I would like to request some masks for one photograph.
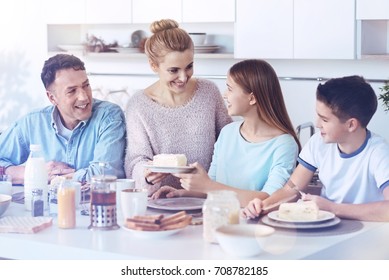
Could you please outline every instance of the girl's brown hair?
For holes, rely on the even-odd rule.
[[[263,60],[255,59],[251,59],[241,61],[235,64],[230,68],[229,73],[230,77],[248,94],[253,93],[257,102],[257,111],[260,118],[269,125],[276,127],[282,131],[293,136],[299,148],[299,152],[301,149],[301,145],[286,109],[280,84],[275,71],[270,64]]]

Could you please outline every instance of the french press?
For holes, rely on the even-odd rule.
[[[92,177],[91,182],[91,192],[90,215],[90,224],[88,229],[95,230],[114,230],[120,228],[117,222],[116,199],[116,181],[117,177],[109,175],[97,175]]]

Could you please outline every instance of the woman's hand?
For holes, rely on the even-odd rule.
[[[150,184],[148,185],[153,185],[159,183],[170,174],[168,173],[159,173],[153,172],[149,169],[145,169],[145,170],[144,174],[146,183]]]
[[[157,191],[152,194],[151,199],[166,198],[179,197],[186,196],[185,193],[188,192],[184,189],[177,189],[173,187],[165,185],[165,186],[160,187]]]
[[[246,207],[242,210],[241,215],[244,218],[250,219],[254,219],[258,217],[260,214],[262,210],[262,200],[258,198],[254,198],[256,199],[251,200]]]

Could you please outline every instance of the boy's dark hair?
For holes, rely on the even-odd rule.
[[[56,75],[57,71],[64,69],[72,68],[75,70],[85,70],[84,62],[83,62],[77,57],[73,55],[63,54],[58,54],[45,61],[41,74],[41,79],[46,89],[54,82]]]
[[[318,84],[316,95],[317,100],[322,102],[328,106],[332,111],[334,115],[338,117],[341,121],[345,121],[350,118],[355,118],[360,122],[361,126],[366,128],[377,108],[377,97],[372,87],[367,83],[363,77],[358,76],[350,76],[339,78],[330,79],[325,84]]]

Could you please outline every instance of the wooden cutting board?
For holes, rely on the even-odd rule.
[[[7,216],[0,219],[0,233],[27,233],[27,234],[39,232],[40,231],[51,226],[52,224],[52,217],[27,217]]]

